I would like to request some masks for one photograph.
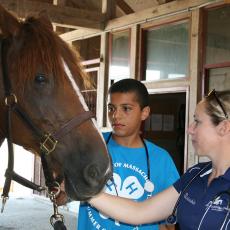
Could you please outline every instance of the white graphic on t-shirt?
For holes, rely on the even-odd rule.
[[[136,176],[128,176],[122,180],[119,174],[115,173],[113,173],[113,179],[108,181],[105,187],[105,192],[109,194],[116,195],[127,198],[135,200],[139,199],[144,195],[145,191],[142,185]],[[120,163],[115,163],[117,164],[113,166],[116,167],[121,167],[133,170],[134,171],[140,175],[147,182],[148,178],[145,172],[133,165],[125,163],[124,164]],[[99,212],[100,217],[103,219],[108,219],[109,217]],[[114,223],[116,226],[120,226],[119,222],[115,220]],[[98,229],[106,229],[101,226],[99,227]],[[137,225],[134,229],[138,229]],[[154,189],[154,184],[153,187]]]
[[[117,189],[118,196],[132,199],[138,199],[142,197],[144,193],[144,189],[141,185],[137,178],[134,176],[129,176],[125,179],[123,183],[121,183],[121,179],[119,175],[115,173],[113,175],[113,181],[109,180],[106,185],[106,189],[105,192],[106,192],[113,195],[117,195],[116,192]],[[103,219],[107,219],[108,217],[100,213],[99,214]],[[115,225],[120,226],[120,223],[117,221],[115,221]],[[116,185],[116,190],[115,191],[115,187]]]
[[[113,175],[113,181],[109,180],[106,185],[106,189],[105,192],[106,192],[113,195],[119,195],[119,196],[131,199],[138,199],[142,197],[144,193],[144,189],[138,180],[135,176],[129,176],[125,179],[123,183],[121,183],[121,179],[119,175],[115,173]],[[116,190],[117,190],[117,193],[119,194],[116,194]]]

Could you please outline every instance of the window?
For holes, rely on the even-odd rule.
[[[128,31],[124,31],[111,34],[111,57],[110,62],[109,73],[110,83],[112,83],[119,80],[130,77],[130,69],[129,65],[130,53],[130,34],[129,29]]]
[[[188,72],[188,56],[189,52],[188,41],[188,26],[189,28],[187,21],[179,24],[174,24],[165,26],[151,30],[146,31],[146,46],[145,50],[146,56],[146,61],[145,66],[146,66],[144,79],[150,81],[154,80],[173,79],[186,77]]]
[[[89,89],[81,91],[81,92],[90,111],[94,113],[95,118],[97,114],[97,107],[96,109],[97,101],[97,83],[99,70],[100,60],[100,45],[101,39],[99,35],[95,37],[82,40],[78,40],[73,42],[73,46],[78,50],[81,56],[81,58],[85,61],[82,61],[82,65],[84,66],[86,72],[87,72],[94,87],[91,89]]]
[[[230,34],[229,30],[230,26],[230,5],[224,5],[217,8],[212,8],[205,11],[204,18],[205,24],[204,22],[205,28],[204,27],[205,34],[205,41],[204,46],[205,50],[204,57],[204,93],[207,94],[210,90],[215,89],[219,91],[225,90],[230,88]]]
[[[206,59],[205,64],[210,64],[228,62],[230,61],[230,29],[229,31],[230,25],[230,7],[229,5],[221,8],[212,9],[208,11],[207,12],[207,25],[206,32],[207,30],[206,37]]]
[[[210,69],[209,74],[209,91],[214,88],[218,91],[220,91],[230,89],[230,67],[225,67],[227,68],[222,68]]]

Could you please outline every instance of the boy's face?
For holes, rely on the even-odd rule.
[[[118,92],[116,93],[112,93],[108,98],[108,114],[109,120],[113,130],[114,134],[121,137],[127,137],[133,135],[139,135],[140,125],[141,127],[141,122],[147,118],[149,114],[149,107],[144,107],[146,108],[141,109],[140,105],[136,98],[136,94],[134,92],[122,93]]]

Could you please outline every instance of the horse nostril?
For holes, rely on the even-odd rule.
[[[89,165],[85,168],[83,172],[84,178],[87,183],[92,186],[97,186],[99,182],[98,181],[99,177],[100,179],[100,172],[97,166],[98,165],[92,164],[90,165]]]
[[[90,167],[89,167],[88,171],[88,175],[92,178],[96,178],[98,174],[98,171],[96,167],[92,166]]]

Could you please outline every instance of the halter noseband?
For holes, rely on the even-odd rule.
[[[8,146],[8,167],[5,174],[6,179],[5,182],[2,195],[2,204],[3,202],[2,211],[3,211],[5,203],[8,198],[9,189],[10,189],[11,180],[14,180],[19,183],[34,190],[40,191],[47,190],[46,188],[38,185],[20,176],[14,172],[14,157],[11,127],[11,118],[12,112],[15,112],[25,125],[32,130],[34,135],[38,138],[40,147],[40,155],[45,178],[45,183],[48,188],[48,193],[53,204],[54,208],[54,214],[51,218],[51,224],[53,225],[53,219],[63,222],[62,219],[57,211],[56,199],[56,195],[59,195],[52,192],[55,190],[59,190],[60,186],[59,183],[64,179],[61,177],[60,181],[55,180],[49,166],[46,158],[49,154],[55,150],[57,144],[63,136],[69,132],[75,127],[94,117],[91,111],[86,111],[77,115],[73,118],[60,127],[56,132],[50,133],[45,132],[35,125],[26,112],[22,109],[18,103],[16,95],[12,91],[11,82],[8,76],[7,61],[7,39],[0,39],[0,48],[2,68],[3,83],[5,95],[5,104],[7,107],[7,113],[6,117],[7,123],[6,135]]]

